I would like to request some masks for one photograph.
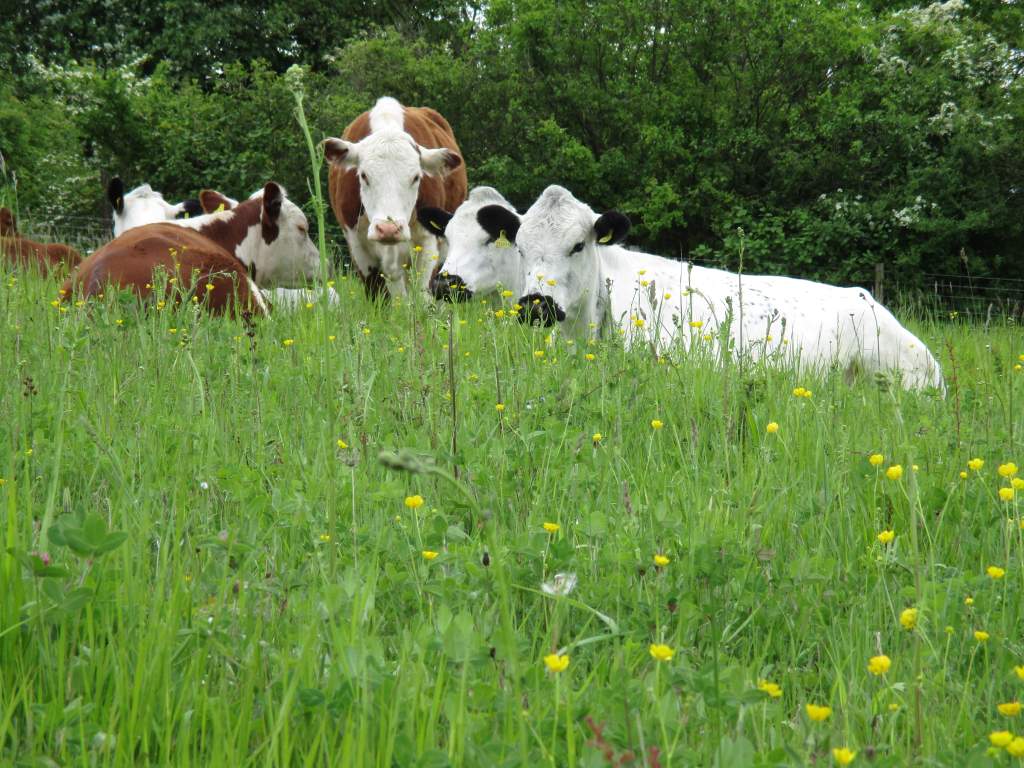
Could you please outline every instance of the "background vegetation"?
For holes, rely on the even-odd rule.
[[[455,127],[474,183],[493,184],[524,207],[549,183],[563,183],[597,207],[619,207],[636,221],[634,242],[661,253],[736,265],[738,227],[747,235],[746,269],[852,282],[869,282],[876,262],[909,286],[935,273],[1012,277],[1018,273],[1024,238],[1024,54],[1024,7],[995,0],[930,4],[724,0],[585,2],[581,0],[433,0],[415,3],[328,2],[204,2],[169,0],[144,6],[113,0],[66,2],[19,3],[0,21],[0,149],[6,162],[8,189],[32,221],[50,222],[105,216],[104,182],[115,173],[181,198],[206,185],[245,195],[272,175],[303,198],[307,184],[304,147],[294,125],[285,72],[299,64],[314,136],[336,135],[381,93],[441,109]]]

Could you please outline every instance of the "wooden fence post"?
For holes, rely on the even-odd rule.
[[[875,268],[874,297],[877,302],[884,304],[884,263],[876,263]]]

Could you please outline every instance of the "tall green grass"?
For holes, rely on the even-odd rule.
[[[239,321],[208,318],[190,306],[145,311],[118,295],[61,313],[50,281],[0,274],[0,536],[0,764],[24,765],[143,765],[602,766],[606,765],[721,766],[830,764],[835,746],[856,750],[855,764],[979,766],[1011,759],[986,757],[990,731],[1024,729],[995,708],[1024,695],[1022,632],[1020,499],[999,501],[997,465],[1013,458],[1023,465],[1017,358],[1024,350],[1018,328],[928,322],[914,327],[942,361],[951,388],[947,397],[880,388],[874,381],[800,376],[780,366],[726,366],[699,350],[677,362],[625,351],[615,341],[586,346],[522,326],[483,307],[367,302],[355,280],[337,278],[343,304],[274,315],[250,331]],[[559,573],[575,573],[576,589],[560,598],[541,589]],[[868,659],[883,652],[893,661],[885,676],[868,674]],[[543,656],[568,654],[565,672],[547,672]],[[898,618],[907,606],[920,610],[916,629],[904,630]],[[826,722],[808,720],[807,703],[832,706]],[[674,649],[670,662],[651,658],[652,642]],[[781,686],[779,699],[757,688],[763,679]],[[902,480],[885,478],[891,464],[903,465]],[[986,460],[977,473],[965,465],[975,455]],[[1006,569],[1000,580],[985,574],[991,564]]]

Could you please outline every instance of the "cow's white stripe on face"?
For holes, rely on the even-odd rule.
[[[612,244],[602,245],[594,227],[600,217],[562,187],[549,187],[523,217],[517,239],[524,263],[524,297],[533,297],[541,308],[549,301],[564,312],[566,330],[577,336],[591,335],[608,321],[625,334],[628,343],[651,344],[662,352],[673,346],[707,345],[716,350],[721,333],[743,353],[755,358],[774,356],[792,360],[802,368],[820,369],[859,363],[868,371],[901,371],[904,387],[932,386],[945,390],[939,365],[926,346],[862,288],[845,288],[788,277],[738,275],[637,252]]]

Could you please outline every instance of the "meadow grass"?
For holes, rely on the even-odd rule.
[[[17,765],[726,766],[833,764],[835,747],[856,751],[855,765],[986,765],[1014,760],[1002,747],[988,757],[990,731],[1024,731],[1019,719],[996,710],[1022,697],[1022,498],[1000,501],[998,464],[1023,457],[1016,362],[1024,347],[1018,328],[928,321],[912,325],[942,361],[950,394],[904,392],[869,379],[798,375],[783,365],[725,364],[697,348],[682,360],[662,360],[613,340],[589,346],[520,325],[482,305],[435,306],[424,300],[375,306],[354,279],[336,279],[343,303],[277,314],[251,327],[186,306],[141,310],[133,299],[111,295],[83,306],[54,307],[55,284],[29,275],[0,274],[0,532],[0,763]],[[572,573],[577,581],[568,595],[546,594],[557,576]],[[892,665],[882,676],[868,673],[869,658],[885,654]],[[544,656],[568,655],[564,671],[548,671]],[[832,707],[824,722],[809,719],[807,704]],[[671,659],[655,660],[650,645],[667,645]]]

